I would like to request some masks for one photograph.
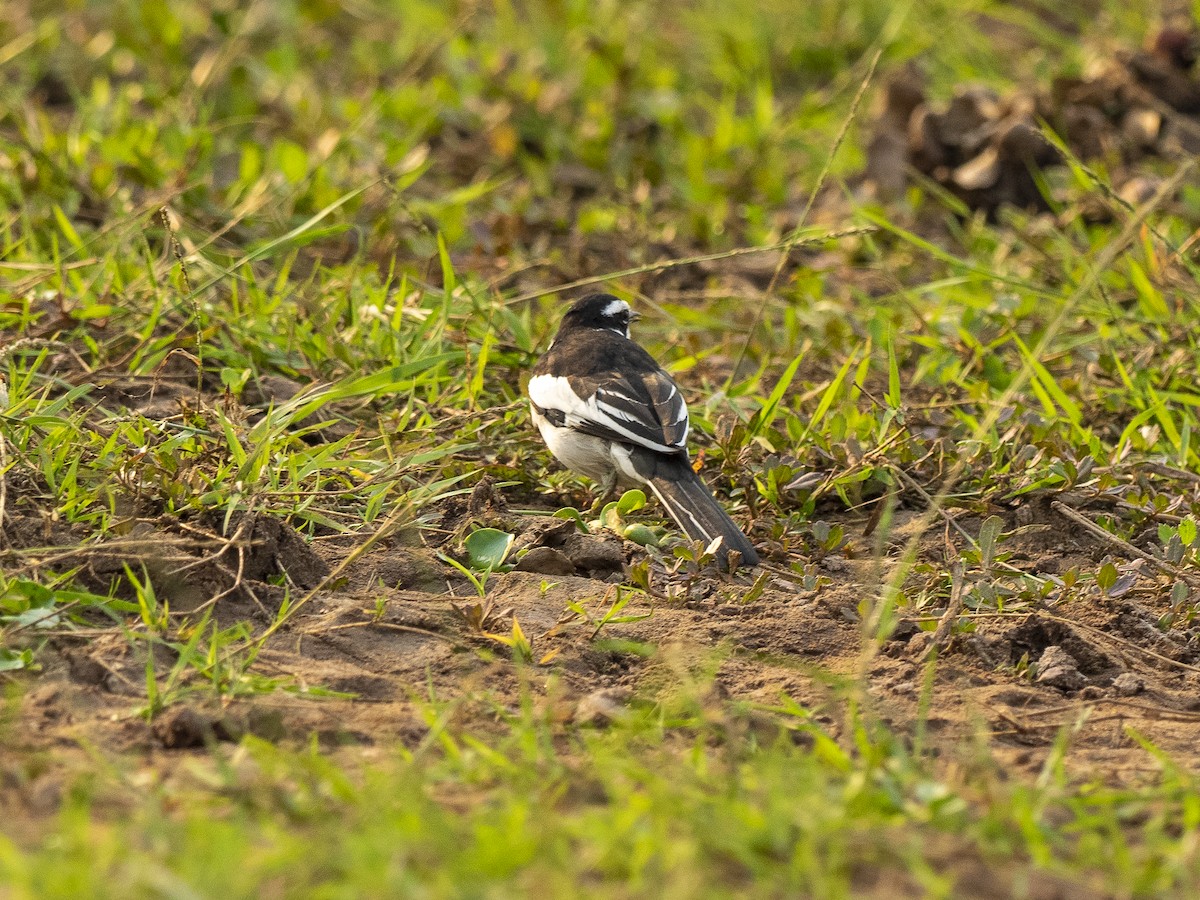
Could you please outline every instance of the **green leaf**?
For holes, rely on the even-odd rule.
[[[13,671],[27,668],[31,666],[33,661],[33,655],[31,650],[27,649],[20,651],[11,650],[4,648],[0,648],[0,672],[7,671]]]
[[[59,206],[55,205],[53,208],[53,214],[60,229],[71,245],[78,249],[83,248],[83,243],[79,235],[67,216]]]
[[[644,492],[638,489],[631,489],[623,494],[617,503],[616,509],[620,514],[625,515],[643,508],[646,504],[646,496]]]
[[[652,529],[641,523],[632,525],[625,529],[622,535],[624,539],[629,540],[642,546],[657,546],[659,541],[658,537]]]
[[[606,504],[600,512],[599,521],[602,527],[608,528],[618,534],[621,533],[624,527],[622,519],[618,509],[618,501],[613,501]]]
[[[1187,583],[1183,581],[1176,581],[1173,586],[1171,592],[1171,604],[1173,608],[1177,608],[1183,605],[1189,599],[1189,589]]]
[[[1003,528],[1003,520],[998,516],[993,515],[986,519],[981,528],[979,538],[981,561],[984,568],[990,568],[995,558],[996,545]]]
[[[473,569],[491,571],[502,565],[515,539],[515,535],[492,528],[481,528],[472,533],[464,542],[470,564]]]
[[[1116,458],[1120,458],[1124,451],[1126,445],[1144,424],[1157,415],[1162,404],[1158,404],[1139,413],[1131,419],[1118,440],[1114,453]]]
[[[304,179],[308,172],[308,157],[304,149],[297,143],[287,140],[281,140],[276,147],[276,159],[279,169],[290,183],[295,184]]]
[[[36,627],[43,628],[56,627],[60,624],[61,616],[57,613],[45,608],[32,608],[18,613],[10,617],[3,616],[6,625],[10,624],[21,627]]]
[[[1190,547],[1195,541],[1197,537],[1197,521],[1193,517],[1189,515],[1178,524],[1178,536],[1185,547]]]
[[[239,393],[246,384],[253,373],[249,368],[243,368],[223,367],[220,371],[220,378],[223,386],[235,393]]]
[[[834,378],[824,391],[816,409],[809,421],[802,438],[798,443],[803,443],[807,437],[823,420],[840,390],[841,386],[852,366],[856,362],[858,351],[856,350],[851,353]]]
[[[556,518],[573,520],[584,533],[590,533],[586,521],[580,511],[572,507],[567,507],[559,509],[551,516]]]
[[[248,142],[242,145],[239,163],[239,180],[248,185],[258,179],[262,171],[263,155],[258,143]]]
[[[1039,396],[1044,392],[1063,412],[1073,424],[1079,425],[1082,419],[1082,414],[1079,407],[1062,389],[1055,380],[1053,376],[1033,354],[1020,337],[1014,334],[1013,339],[1033,374],[1030,385]]]
[[[1118,571],[1116,566],[1110,562],[1103,565],[1096,575],[1096,580],[1099,587],[1106,592],[1116,583],[1118,576]]]
[[[898,360],[892,335],[888,335],[887,348],[889,376],[889,384],[886,398],[889,405],[895,409],[899,409],[901,402],[901,390]]]
[[[762,433],[770,425],[777,415],[779,405],[785,393],[790,386],[800,365],[804,358],[805,354],[803,350],[792,359],[792,361],[776,383],[771,393],[759,411],[754,417],[749,428],[750,437],[755,437]]]
[[[1162,294],[1153,284],[1142,267],[1134,259],[1129,259],[1130,273],[1130,279],[1139,299],[1139,306],[1144,314],[1153,321],[1162,321],[1170,318],[1170,310]]]
[[[456,286],[457,281],[449,251],[445,242],[444,236],[439,231],[437,238],[438,253],[442,271],[443,289],[448,302]]]

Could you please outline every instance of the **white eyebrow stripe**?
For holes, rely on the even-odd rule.
[[[618,299],[614,299],[601,310],[601,315],[606,317],[619,315],[623,312],[627,312],[631,309],[626,302]]]

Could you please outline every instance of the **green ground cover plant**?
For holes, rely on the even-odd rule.
[[[1200,213],[1194,157],[1112,152],[1038,173],[1046,209],[980,212],[914,173],[899,197],[875,197],[860,178],[888,77],[919,61],[933,98],[947,100],[968,81],[1002,92],[1087,73],[1143,42],[1166,10],[1153,3],[816,3],[122,2],[51,5],[15,0],[0,10],[0,668],[6,699],[0,719],[0,896],[684,896],[1185,897],[1198,890],[1196,730],[1200,364],[1194,248]],[[635,333],[685,388],[698,465],[765,557],[763,569],[722,578],[635,492],[594,511],[589,486],[553,463],[529,422],[522,386],[568,298],[599,284],[644,312]],[[1146,189],[1130,203],[1118,189],[1135,176]]]

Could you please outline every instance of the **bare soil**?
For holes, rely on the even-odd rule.
[[[259,630],[271,623],[289,580],[294,597],[327,583],[267,644],[251,671],[297,688],[214,701],[210,690],[177,700],[150,721],[136,712],[146,704],[146,647],[113,627],[54,632],[38,656],[42,671],[18,678],[0,744],[0,802],[33,829],[42,828],[93,749],[141,757],[149,771],[170,770],[176,758],[249,733],[288,743],[317,739],[325,748],[417,745],[428,735],[427,700],[455,700],[458,723],[487,731],[530,695],[543,713],[560,722],[602,727],[631,708],[712,679],[704,701],[730,727],[775,733],[798,719],[775,711],[785,694],[837,737],[846,694],[862,674],[867,708],[902,735],[915,735],[922,721],[926,745],[945,749],[982,741],[1000,765],[1031,774],[1042,765],[1062,728],[1073,731],[1066,766],[1078,778],[1127,782],[1155,776],[1156,762],[1129,735],[1132,727],[1184,764],[1200,764],[1194,735],[1200,716],[1200,668],[1193,634],[1158,627],[1168,589],[1146,572],[1120,597],[1084,593],[1052,608],[1032,608],[974,620],[976,629],[954,635],[931,668],[925,661],[931,635],[905,620],[875,654],[865,653],[860,608],[880,579],[870,558],[839,553],[818,564],[825,583],[814,592],[800,589],[774,560],[767,588],[750,603],[738,603],[752,584],[752,574],[699,573],[686,600],[633,601],[621,614],[647,617],[597,629],[565,610],[568,601],[579,601],[597,621],[614,600],[623,567],[645,552],[612,536],[580,536],[548,516],[507,517],[521,532],[518,546],[547,548],[524,557],[547,571],[513,571],[492,576],[484,602],[414,534],[402,534],[343,566],[355,542],[342,537],[308,541],[278,520],[262,517],[242,523],[240,544],[217,549],[175,524],[145,525],[107,550],[90,547],[85,570],[101,581],[131,555],[148,564],[176,613],[227,590],[213,608],[221,626],[247,619]],[[1024,530],[1005,545],[1012,566],[1045,574],[1112,558],[1112,547],[1077,529],[1042,499],[1004,513]],[[72,542],[70,529],[47,529],[18,503],[7,520],[12,543]],[[514,615],[532,645],[535,663],[515,665],[508,648],[487,634],[510,634]],[[845,528],[852,547],[870,547],[864,515],[827,516]],[[947,538],[936,528],[923,538],[922,555],[940,562]],[[916,524],[919,510],[900,509],[892,542]],[[154,650],[159,676],[171,669],[173,653],[159,645]],[[345,693],[345,698],[306,696],[307,686]],[[964,529],[978,529],[980,521],[962,518]],[[471,509],[459,510],[459,525],[471,519]]]

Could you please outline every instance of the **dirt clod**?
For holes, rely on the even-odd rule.
[[[1044,136],[1040,123],[1046,122],[1064,138],[1069,152],[1081,160],[1118,157],[1130,163],[1147,156],[1173,156],[1195,153],[1200,136],[1200,82],[1191,69],[1198,34],[1190,24],[1185,31],[1165,29],[1158,34],[1150,51],[1118,52],[1094,66],[1085,77],[1057,77],[1049,91],[1031,88],[1002,96],[982,87],[965,85],[945,104],[928,97],[924,77],[913,64],[895,74],[887,86],[868,151],[864,174],[867,189],[883,199],[899,196],[913,171],[943,186],[970,207],[992,215],[1004,204],[1047,211],[1051,207],[1033,172],[1066,164],[1067,156]],[[1119,192],[1129,176],[1114,172]],[[1098,208],[1090,213],[1094,218],[1106,214]]]
[[[1080,671],[1074,658],[1059,646],[1049,646],[1044,651],[1038,663],[1038,683],[1061,689],[1070,692],[1080,690],[1086,683],[1086,679]]]
[[[550,575],[557,575],[566,576],[576,574],[576,567],[570,558],[562,552],[552,547],[534,547],[519,561],[515,567],[517,571],[534,572]]]
[[[69,653],[63,653],[67,660],[70,675],[73,680],[82,684],[99,685],[104,684],[109,674],[109,669],[101,660],[94,656],[84,652],[76,651]]]
[[[249,530],[251,548],[244,565],[244,576],[264,582],[274,575],[284,574],[299,587],[309,589],[316,586],[329,572],[328,566],[296,531],[278,518],[267,516],[257,516]]]
[[[180,706],[168,710],[155,720],[152,729],[155,737],[168,749],[180,749],[198,747],[220,740],[237,740],[239,729],[231,728],[227,721],[189,706]]]
[[[576,568],[581,570],[593,578],[603,580],[623,572],[624,562],[621,546],[617,543],[605,540],[592,535],[573,534],[563,543],[563,552]]]
[[[1119,696],[1132,696],[1140,693],[1146,688],[1143,679],[1132,673],[1127,672],[1120,675],[1113,681],[1112,688]]]

